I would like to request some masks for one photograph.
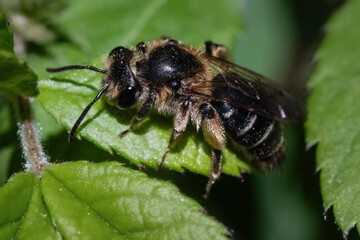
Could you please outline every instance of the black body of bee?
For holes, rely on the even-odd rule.
[[[50,72],[55,72],[74,69],[87,69],[103,73],[103,87],[92,102],[85,109],[75,124],[69,135],[70,141],[81,122],[93,104],[105,93],[107,98],[121,108],[129,108],[135,104],[138,109],[138,113],[133,119],[128,130],[124,131],[121,136],[135,128],[151,109],[155,109],[160,113],[174,115],[173,121],[174,129],[167,149],[159,165],[162,165],[167,154],[173,146],[175,141],[185,130],[190,120],[196,126],[197,130],[201,129],[205,139],[213,149],[212,154],[212,172],[206,189],[208,193],[211,186],[220,175],[222,162],[222,151],[226,145],[227,138],[231,138],[235,142],[245,148],[252,156],[252,160],[263,168],[268,169],[278,166],[285,160],[285,147],[282,127],[282,123],[288,121],[300,121],[304,119],[306,111],[302,103],[285,90],[268,81],[263,77],[249,70],[226,61],[226,50],[224,46],[209,41],[205,42],[205,51],[198,51],[175,40],[163,38],[152,42],[146,43],[141,42],[133,50],[123,47],[117,47],[110,52],[105,71],[91,66],[70,65],[66,67],[46,69]]]
[[[264,167],[272,169],[271,168],[281,165],[285,159],[285,149],[283,133],[281,126],[279,123],[273,120],[265,118],[255,113],[250,112],[223,102],[213,101],[212,104],[221,117],[226,131],[232,138],[235,142],[247,149],[249,153],[253,154],[256,159],[262,162]]]

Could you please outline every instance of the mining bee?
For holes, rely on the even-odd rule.
[[[137,106],[138,112],[133,118],[128,129],[120,134],[122,136],[134,129],[153,108],[161,114],[173,115],[173,131],[167,149],[158,165],[162,165],[168,152],[173,148],[175,141],[186,129],[189,122],[193,123],[197,130],[201,130],[206,141],[212,148],[212,163],[210,176],[206,189],[208,193],[212,184],[219,178],[222,164],[222,151],[225,147],[228,139],[243,147],[252,160],[263,169],[271,169],[280,165],[284,162],[286,154],[282,126],[284,122],[293,121],[302,121],[306,114],[305,106],[295,97],[285,90],[256,73],[227,61],[225,46],[206,40],[204,51],[200,51],[169,38],[162,38],[148,43],[141,42],[133,49],[120,46],[111,51],[107,59],[105,70],[89,66],[73,65],[57,68],[48,68],[47,72],[57,72],[78,69],[87,69],[104,74],[102,88],[90,104],[85,108],[69,133],[69,142],[73,139],[76,130],[93,104],[105,93],[107,99],[122,109],[127,109],[133,106]]]

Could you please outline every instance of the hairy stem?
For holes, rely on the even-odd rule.
[[[45,154],[42,147],[37,130],[34,125],[32,114],[30,99],[29,97],[19,95],[16,100],[18,107],[18,115],[20,120],[19,127],[19,132],[23,153],[24,157],[26,161],[25,167],[25,171],[33,172],[39,176],[41,176],[43,170],[49,165],[48,158]]]

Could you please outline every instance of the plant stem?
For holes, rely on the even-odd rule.
[[[26,96],[19,95],[16,100],[18,107],[18,115],[20,120],[19,127],[19,133],[24,157],[26,161],[25,167],[25,171],[33,172],[39,176],[41,176],[43,170],[49,165],[48,158],[45,154],[42,147],[37,130],[34,125],[31,107],[30,98]]]

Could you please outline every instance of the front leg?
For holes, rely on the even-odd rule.
[[[167,154],[169,153],[174,146],[176,142],[176,140],[186,129],[189,119],[190,114],[189,107],[190,103],[189,100],[184,100],[179,106],[176,111],[173,122],[174,128],[167,148],[165,152],[162,157],[161,161],[158,165],[160,168],[163,164]]]
[[[148,96],[144,103],[142,104],[139,111],[138,112],[131,121],[130,123],[130,127],[126,130],[120,133],[119,136],[122,137],[131,131],[133,131],[144,118],[147,114],[153,107],[156,100],[157,94],[155,90],[153,91],[151,91]]]

